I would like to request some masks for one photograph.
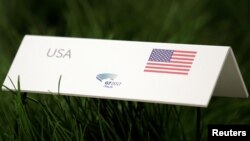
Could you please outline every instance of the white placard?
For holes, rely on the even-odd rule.
[[[21,91],[26,92],[50,94],[51,93],[57,94],[59,78],[61,77],[60,86],[60,94],[98,98],[117,99],[133,101],[140,101],[193,106],[204,107],[208,106],[210,99],[212,95],[236,97],[248,97],[248,93],[240,73],[236,60],[230,47],[217,46],[195,45],[178,44],[143,42],[127,41],[102,40],[96,39],[72,38],[58,37],[36,36],[26,35],[21,44],[15,58],[7,75],[3,85],[13,90],[17,87],[18,76],[20,77]],[[14,81],[14,87],[10,80]],[[5,87],[1,87],[5,90]]]

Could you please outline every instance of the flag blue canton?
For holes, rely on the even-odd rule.
[[[174,50],[158,49],[153,49],[148,61],[161,62],[170,62],[171,58],[173,54]]]

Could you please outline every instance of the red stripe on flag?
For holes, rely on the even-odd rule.
[[[187,53],[196,54],[198,52],[194,51],[190,51],[178,50],[174,50],[174,52],[181,53]]]
[[[179,65],[171,64],[167,64],[153,63],[147,63],[147,65],[161,66],[169,66],[178,67],[189,68],[192,66],[186,65]]]
[[[192,62],[188,62],[178,61],[172,61],[168,63],[174,63],[187,64],[192,64]]]
[[[185,60],[192,61],[195,59],[185,58],[172,57],[171,59],[181,60]]]
[[[182,54],[175,54],[174,52],[173,56],[177,56],[190,57],[195,57],[195,55]]]
[[[184,75],[188,75],[188,73],[182,72],[178,72],[164,71],[150,70],[144,70],[144,72],[149,72],[162,73],[176,74]]]
[[[189,69],[176,68],[162,67],[146,66],[146,68],[157,69],[171,70],[184,71],[189,71]]]

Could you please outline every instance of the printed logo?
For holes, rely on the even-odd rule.
[[[96,77],[96,79],[100,81],[103,85],[103,87],[107,88],[111,88],[116,87],[121,85],[122,83],[118,81],[115,81],[115,79],[116,79],[118,75],[117,74],[107,73],[100,73],[102,74],[98,74]]]

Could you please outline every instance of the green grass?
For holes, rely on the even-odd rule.
[[[22,0],[14,1],[0,0],[0,84],[2,84],[13,59],[22,39],[25,34],[50,35],[76,37],[127,40],[162,42],[217,45],[227,45],[232,47],[234,51],[246,84],[248,89],[250,88],[250,61],[249,57],[250,51],[250,17],[249,8],[250,4],[249,0],[233,1],[222,0],[220,1],[202,0],[185,1],[165,0],[124,0],[120,1],[112,0],[105,0],[101,1],[93,0],[72,0],[68,1],[64,0],[45,0],[37,2],[29,0]],[[195,138],[195,108],[191,107],[135,102],[74,97],[55,95],[29,94],[26,96],[18,91],[14,94],[0,91],[0,140],[98,140],[104,140],[108,141],[117,140],[179,140],[193,141]],[[207,124],[250,124],[250,101],[246,99],[224,98],[213,98],[208,108],[201,109],[202,127],[202,139],[206,141],[207,131]]]

